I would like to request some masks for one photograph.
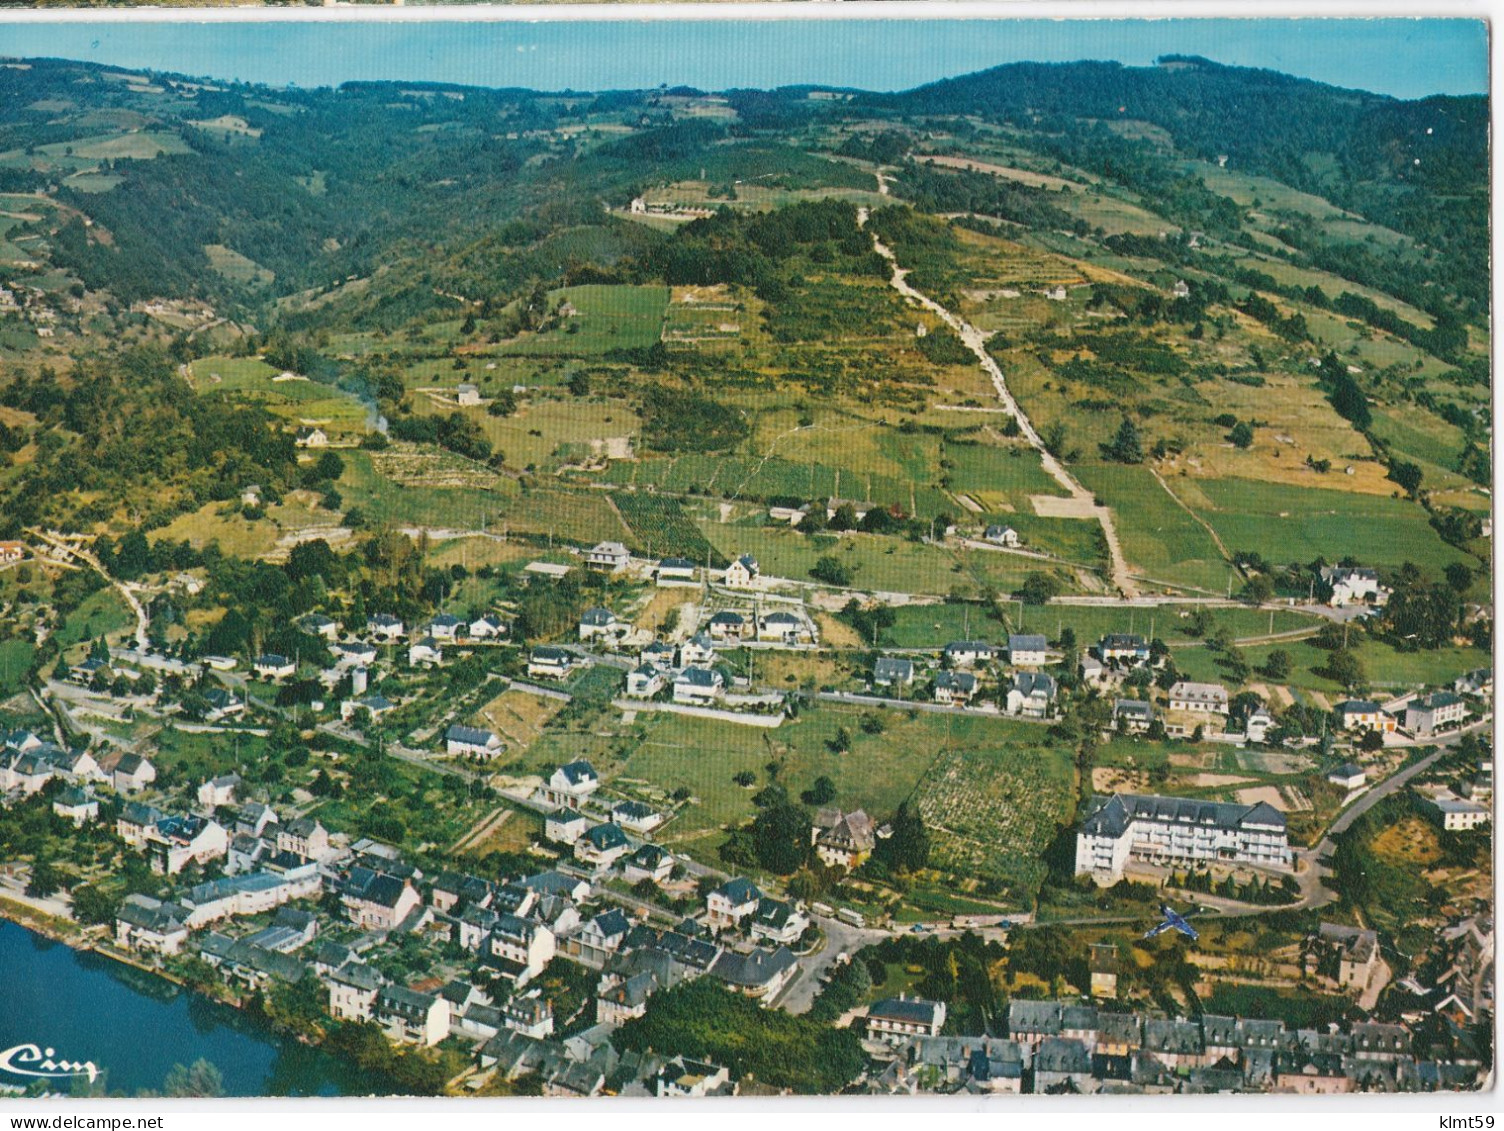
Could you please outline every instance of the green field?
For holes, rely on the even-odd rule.
[[[81,642],[120,632],[134,625],[134,616],[116,589],[108,586],[95,591],[66,616],[55,637],[59,645],[65,648]]]
[[[638,349],[650,346],[659,340],[670,298],[669,288],[662,286],[590,285],[564,288],[550,292],[550,301],[569,302],[577,312],[562,319],[559,328],[525,336],[500,348],[498,352],[511,355],[544,356],[596,356],[620,349]]]
[[[1123,548],[1131,567],[1150,578],[1222,592],[1234,575],[1207,531],[1168,494],[1146,467],[1084,463],[1075,469],[1079,479],[1114,511]]]
[[[1410,561],[1436,574],[1450,562],[1477,563],[1439,538],[1422,507],[1406,500],[1320,489],[1296,490],[1284,485],[1226,479],[1197,481],[1215,508],[1200,512],[1233,552],[1254,551],[1275,562],[1309,562],[1319,557],[1335,562],[1349,556],[1365,564],[1394,567]]]
[[[30,641],[16,638],[0,641],[0,696],[8,696],[24,689],[26,675],[36,649]]]
[[[678,499],[670,496],[629,492],[619,492],[612,495],[612,501],[632,532],[634,546],[650,557],[679,556],[717,569],[729,563],[729,559],[715,551],[702,532],[685,513]]]

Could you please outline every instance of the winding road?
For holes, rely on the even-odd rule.
[[[899,265],[895,255],[874,233],[872,237],[875,251],[893,266],[890,283],[899,294],[937,315],[957,334],[990,377],[996,393],[1007,413],[1017,422],[1024,437],[1037,452],[1044,470],[1065,489],[1070,499],[1061,501],[1060,513],[1070,512],[1072,517],[1097,520],[1102,525],[1108,546],[1111,576],[1114,586],[1126,597],[1136,597],[1138,592],[1127,567],[1110,510],[1097,504],[1094,497],[1060,462],[1049,450],[1030,420],[1008,390],[1001,368],[986,348],[986,335],[935,300],[919,291],[907,282],[908,271]],[[869,213],[865,208],[858,210],[858,225],[865,228]]]

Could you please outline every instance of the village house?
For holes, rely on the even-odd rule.
[[[1171,711],[1178,711],[1226,715],[1229,710],[1229,701],[1226,688],[1219,684],[1181,680],[1175,683],[1169,691],[1169,707]]]
[[[664,672],[657,667],[645,663],[629,671],[626,676],[625,693],[629,698],[650,699],[661,692],[666,684]]]
[[[631,851],[631,844],[619,825],[608,823],[595,825],[586,831],[573,845],[574,858],[597,872],[609,869],[619,858]]]
[[[631,799],[617,800],[611,804],[610,821],[628,831],[642,835],[650,833],[665,821],[664,814],[647,803]]]
[[[575,658],[568,650],[557,646],[540,645],[533,648],[530,653],[527,666],[527,675],[531,678],[543,678],[553,680],[561,680],[567,678],[574,666]]]
[[[405,625],[401,618],[385,613],[381,613],[368,617],[367,630],[374,635],[389,641],[399,638],[405,634]]]
[[[585,642],[603,640],[608,643],[614,643],[631,631],[631,625],[622,623],[611,610],[601,607],[596,607],[587,610],[582,614],[578,626],[579,641]]]
[[[394,1043],[430,1047],[437,1044],[450,1034],[450,1009],[448,1001],[441,996],[418,992],[401,986],[386,986],[377,991],[372,1019]]]
[[[127,794],[142,791],[154,782],[157,776],[156,769],[148,759],[138,754],[128,753],[121,756],[115,766],[112,776],[113,787],[118,793]]]
[[[234,803],[237,790],[241,783],[241,779],[238,774],[231,773],[205,781],[197,788],[197,802],[207,810]]]
[[[22,751],[8,750],[0,753],[0,794],[18,793],[22,796],[30,796],[39,792],[55,774],[54,767],[42,751]]]
[[[1327,972],[1343,987],[1353,987],[1361,991],[1367,988],[1381,961],[1377,932],[1370,930],[1320,921],[1317,933],[1307,939],[1303,957],[1303,973]]]
[[[317,427],[309,427],[296,430],[295,439],[295,445],[301,448],[321,448],[328,445],[329,439],[325,431]]]
[[[384,984],[384,979],[374,968],[359,962],[350,962],[325,974],[323,978],[328,994],[328,1011],[335,1019],[354,1022],[372,1021],[375,1017],[377,996]]]
[[[759,902],[748,923],[748,929],[752,939],[775,944],[792,945],[797,943],[809,925],[809,919],[799,907],[789,902],[777,900],[764,896]]]
[[[590,569],[605,572],[616,572],[626,567],[630,559],[630,553],[622,543],[615,541],[603,541],[586,551],[586,566]]]
[[[504,745],[495,733],[489,730],[470,727],[459,724],[452,724],[445,732],[445,753],[450,756],[477,756],[489,759],[495,757],[504,751]]]
[[[346,700],[341,703],[341,717],[343,721],[349,722],[363,712],[373,721],[378,721],[396,708],[396,704],[381,694],[373,694],[357,699]]]
[[[1319,571],[1329,606],[1340,607],[1360,603],[1384,604],[1387,593],[1380,584],[1377,572],[1371,569],[1342,567],[1324,567]]]
[[[1417,737],[1430,737],[1439,731],[1462,724],[1468,713],[1468,707],[1460,696],[1451,692],[1438,692],[1412,701],[1406,706],[1404,716],[1404,728]]]
[[[535,1039],[548,1038],[554,1032],[554,1014],[551,1001],[531,993],[525,996],[512,998],[499,1008],[500,1024],[507,1029]]]
[[[1130,734],[1139,734],[1147,732],[1154,722],[1154,709],[1148,701],[1122,699],[1116,699],[1113,708],[1113,722],[1122,732]]]
[[[310,817],[299,817],[277,826],[275,843],[279,851],[292,853],[303,858],[321,860],[330,854],[330,841],[328,832],[318,819]]]
[[[1329,772],[1326,776],[1328,781],[1349,791],[1362,787],[1366,782],[1366,773],[1363,768],[1351,762],[1346,762]]]
[[[711,638],[716,641],[741,640],[750,633],[751,627],[745,617],[738,613],[728,610],[723,610],[712,615],[709,619],[706,626]]]
[[[717,669],[690,667],[681,670],[675,675],[673,683],[673,701],[680,704],[701,705],[714,702],[720,699],[724,693],[725,679]]]
[[[622,866],[622,876],[627,883],[634,884],[647,880],[660,885],[669,880],[674,864],[673,857],[665,850],[657,845],[648,843],[640,846],[624,859]]]
[[[813,634],[806,622],[796,615],[786,611],[776,611],[761,616],[757,623],[757,640],[764,642],[773,642],[791,646],[813,642]]]
[[[697,633],[681,644],[678,651],[678,666],[683,667],[707,667],[712,665],[717,657],[713,639],[708,633]]]
[[[1103,635],[1097,646],[1097,657],[1105,663],[1132,666],[1147,662],[1151,655],[1150,647],[1141,635],[1123,633]]]
[[[216,722],[243,715],[246,709],[246,704],[242,698],[227,688],[215,687],[205,693],[205,699],[209,706],[209,710],[205,712],[204,719],[209,722]]]
[[[73,823],[76,829],[99,818],[99,799],[86,787],[72,786],[61,791],[53,799],[52,810],[58,816]]]
[[[469,636],[474,639],[489,639],[507,635],[509,631],[507,624],[494,614],[485,614],[470,622],[468,629]]]
[[[914,679],[914,665],[912,661],[904,658],[883,656],[875,659],[873,670],[873,684],[878,687],[887,688],[906,688],[912,686]]]
[[[618,1025],[634,1018],[643,1016],[646,1011],[649,997],[659,988],[658,980],[651,971],[641,971],[597,989],[596,1018],[598,1024]]]
[[[1446,794],[1428,798],[1430,804],[1438,814],[1443,828],[1447,831],[1468,831],[1490,823],[1490,809],[1473,801]]]
[[[116,834],[129,846],[136,849],[144,849],[151,831],[159,820],[163,819],[166,814],[149,805],[137,802],[125,802],[117,818],[115,828]]]
[[[818,857],[827,868],[841,867],[851,871],[869,859],[875,844],[876,834],[872,819],[861,809],[846,813],[836,808],[821,808],[812,822],[811,837]]]
[[[1027,667],[1042,667],[1047,661],[1048,644],[1046,638],[1039,634],[1010,634],[1007,639],[1006,652],[1008,662],[1014,666]]]
[[[429,636],[441,641],[452,641],[457,639],[460,630],[463,626],[463,622],[456,616],[446,613],[441,613],[432,618],[427,625],[427,632]]]
[[[1054,678],[1046,673],[1025,671],[1013,673],[1008,684],[1004,701],[1004,709],[1007,714],[1020,717],[1043,719],[1049,716],[1058,691],[1058,685]]]
[[[336,640],[340,627],[332,618],[318,613],[310,613],[299,620],[298,624],[303,631],[330,641]]]
[[[316,863],[309,861],[284,873],[265,871],[229,876],[195,885],[181,896],[181,901],[189,910],[188,927],[195,929],[221,919],[265,913],[295,899],[317,896],[322,888]]]
[[[993,524],[986,527],[984,537],[987,542],[1004,547],[1017,548],[1021,543],[1021,538],[1017,531],[1010,526]]]
[[[437,639],[432,636],[426,636],[409,644],[407,655],[407,661],[410,666],[441,664],[443,659],[442,649]]]
[[[799,970],[797,959],[787,947],[781,946],[774,950],[759,947],[744,953],[724,949],[711,965],[708,974],[724,983],[729,989],[765,1003],[773,1001]]]
[[[593,968],[600,970],[621,947],[632,925],[624,913],[618,908],[613,908],[584,922],[580,930],[562,940],[564,953]]]
[[[502,971],[520,987],[538,975],[557,952],[556,936],[550,928],[539,922],[510,914],[499,915],[488,937],[488,953],[502,964]]]
[[[188,910],[175,903],[161,901],[140,893],[127,896],[116,913],[115,924],[115,942],[120,949],[146,951],[168,956],[179,954],[189,935]]]
[[[574,810],[579,810],[600,785],[599,775],[588,761],[577,760],[555,769],[546,784],[539,787],[538,799],[547,805]]]
[[[265,679],[279,679],[289,677],[296,673],[297,663],[290,658],[277,653],[266,653],[257,657],[253,662],[253,670],[258,677]]]
[[[477,386],[472,383],[460,383],[456,389],[456,403],[463,407],[473,407],[481,404],[481,395]]]
[[[176,875],[191,862],[204,865],[228,855],[229,837],[226,829],[213,820],[197,816],[170,816],[159,819],[146,834],[146,851],[152,870],[160,874]]]
[[[357,865],[338,888],[341,904],[348,919],[357,927],[378,930],[392,930],[422,905],[421,896],[409,881]]]
[[[867,1010],[866,1033],[879,1039],[892,1042],[915,1035],[938,1037],[947,1017],[947,1004],[901,994],[896,998],[887,998],[876,1001]]]
[[[724,929],[737,929],[741,924],[742,920],[755,913],[762,894],[754,884],[743,878],[738,877],[730,879],[706,895],[707,926],[713,934]]]
[[[748,554],[741,556],[730,564],[726,569],[723,576],[723,584],[729,588],[744,589],[753,588],[760,579],[760,566],[756,558]]]
[[[696,567],[694,562],[680,557],[665,557],[659,561],[652,573],[657,586],[692,585],[696,582]]]
[[[963,706],[971,702],[977,691],[978,684],[976,676],[969,672],[945,670],[936,674],[933,687],[933,698],[935,702],[952,706]]]
[[[345,665],[369,665],[375,662],[378,654],[377,647],[373,644],[360,641],[352,641],[334,645],[331,649],[338,658],[337,663]]]
[[[1350,699],[1337,703],[1333,709],[1335,724],[1338,730],[1355,732],[1374,731],[1384,734],[1393,734],[1397,728],[1397,721],[1373,701]]]
[[[942,659],[947,668],[963,669],[972,667],[979,663],[990,663],[995,657],[998,651],[992,645],[979,641],[959,641],[949,643],[943,648]]]
[[[683,1057],[677,1057],[667,1063],[653,1079],[653,1094],[657,1097],[689,1097],[700,1098],[713,1095],[732,1094],[728,1070],[724,1067]]]
[[[1262,743],[1266,741],[1269,731],[1275,727],[1275,720],[1272,714],[1265,708],[1261,706],[1256,708],[1249,713],[1244,724],[1244,734],[1247,741],[1251,743]]]

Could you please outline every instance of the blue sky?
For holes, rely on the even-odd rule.
[[[51,56],[281,85],[321,86],[357,79],[395,79],[548,89],[620,89],[682,84],[711,89],[814,83],[893,91],[1011,61],[1110,59],[1140,66],[1165,53],[1200,54],[1224,63],[1268,68],[1337,85],[1404,97],[1487,92],[1487,32],[1482,21],[1454,19],[1161,20],[849,19],[814,24],[796,19],[523,22],[522,16],[498,22],[134,22],[80,19],[62,23],[0,21],[0,55]]]

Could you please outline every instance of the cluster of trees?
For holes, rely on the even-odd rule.
[[[610,1039],[619,1051],[667,1050],[726,1066],[737,1079],[750,1077],[768,1085],[790,1089],[799,1094],[836,1094],[861,1072],[865,1059],[854,1030],[836,1029],[816,1019],[768,1009],[708,978],[698,978],[652,995],[643,1016],[626,1022]]]
[[[481,462],[491,461],[493,457],[493,445],[484,435],[478,422],[463,413],[453,412],[446,415],[410,415],[393,417],[388,430],[393,438],[406,441],[434,443],[464,457]]]
[[[643,420],[642,438],[646,444],[658,450],[671,453],[721,451],[732,447],[750,435],[750,424],[744,414],[736,408],[698,391],[655,384],[644,390],[641,409]]]

